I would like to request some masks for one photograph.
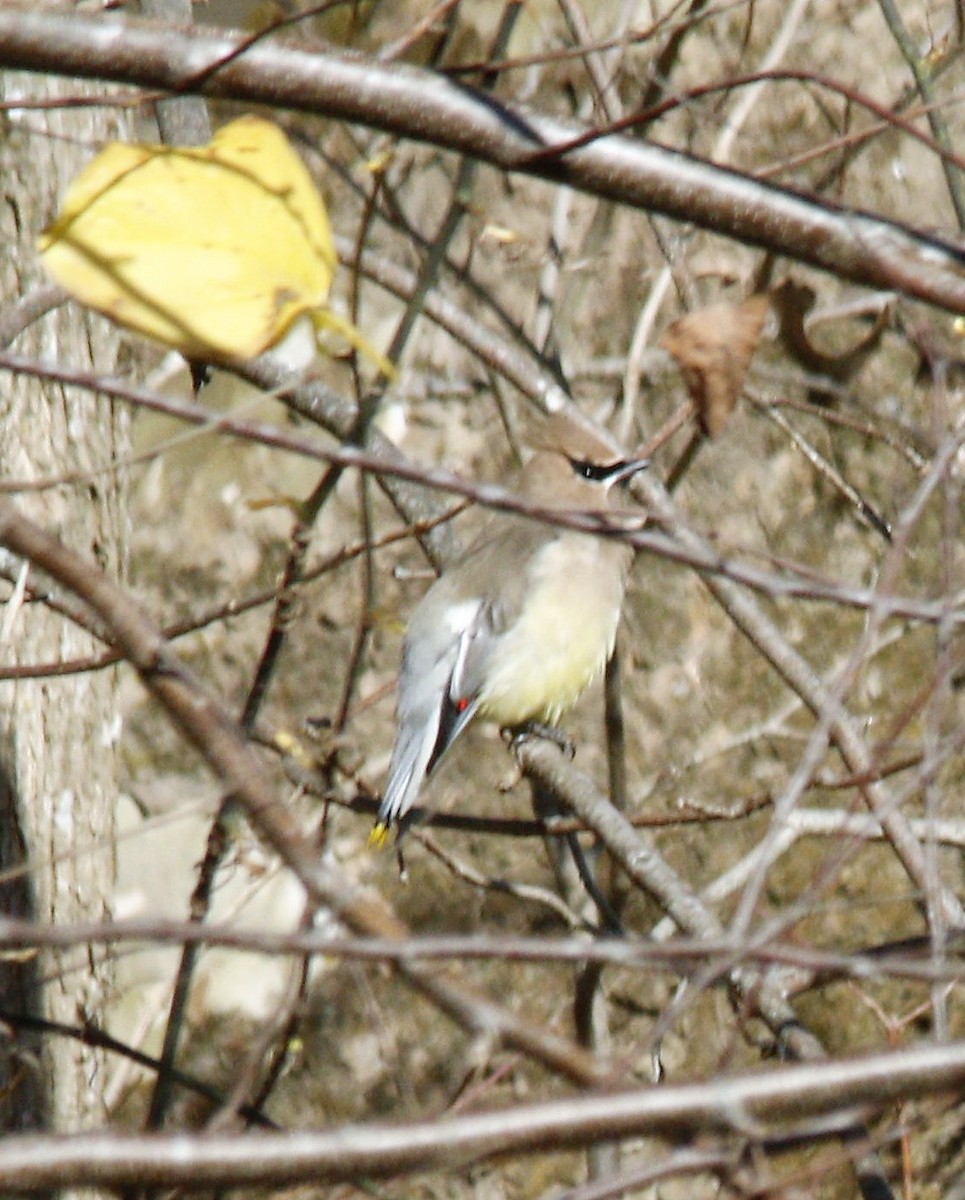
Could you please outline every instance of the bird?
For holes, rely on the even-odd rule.
[[[405,632],[396,703],[396,733],[384,792],[370,841],[380,845],[394,821],[402,832],[425,779],[475,716],[508,728],[555,724],[603,669],[613,651],[633,550],[623,541],[548,524],[521,515],[492,514],[466,553],[436,579],[413,612]],[[578,418],[562,411],[545,418],[527,439],[535,452],[520,472],[517,489],[525,500],[553,510],[606,512],[611,507],[611,489],[648,465],[646,458],[620,457],[603,437]]]

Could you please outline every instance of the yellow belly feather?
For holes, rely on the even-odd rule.
[[[625,572],[625,558],[614,545],[606,546],[584,535],[575,542],[569,539],[549,545],[533,568],[531,588],[518,620],[498,639],[480,696],[479,714],[506,727],[534,720],[555,723],[602,671],[613,649],[618,625]]]

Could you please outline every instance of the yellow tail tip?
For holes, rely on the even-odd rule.
[[[384,848],[389,832],[389,825],[380,821],[374,826],[369,835],[367,841],[368,848],[379,849]]]

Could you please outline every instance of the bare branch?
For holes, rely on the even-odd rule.
[[[312,899],[357,933],[402,938],[408,931],[378,895],[352,882],[337,869],[322,862],[278,799],[263,765],[233,720],[173,653],[136,603],[99,571],[17,512],[10,500],[0,497],[0,544],[43,567],[45,571],[84,600],[107,625],[113,638],[186,740],[196,748],[243,809],[259,833],[295,873]],[[463,1027],[498,1037],[578,1082],[600,1084],[612,1078],[609,1068],[559,1036],[533,1026],[492,1001],[461,988],[455,982],[415,964],[398,964],[397,971]]]
[[[851,1120],[856,1107],[877,1109],[895,1100],[957,1090],[965,1084],[965,1044],[956,1042],[851,1059],[709,1080],[693,1084],[580,1096],[476,1115],[432,1118],[428,1122],[345,1127],[334,1132],[249,1135],[246,1139],[221,1135],[89,1135],[6,1137],[0,1144],[0,1171],[11,1189],[33,1192],[59,1186],[66,1177],[80,1185],[148,1185],[185,1188],[291,1185],[302,1182],[318,1185],[362,1177],[376,1179],[441,1166],[462,1168],[497,1157],[588,1146],[599,1140],[665,1134],[752,1138],[763,1143],[795,1134],[815,1138],[835,1133],[843,1109]]]
[[[7,5],[0,8],[0,67],[55,72],[306,111],[361,124],[456,151],[505,170],[528,173],[624,204],[658,212],[823,268],[852,281],[895,290],[957,313],[965,311],[965,283],[961,271],[964,253],[953,244],[865,212],[842,209],[646,141],[611,135],[556,158],[551,150],[587,132],[541,112],[505,106],[435,73],[360,58],[253,41],[244,35],[186,31],[110,14],[36,10],[33,6]]]

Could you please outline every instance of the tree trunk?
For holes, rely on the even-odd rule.
[[[106,918],[114,871],[114,819],[119,716],[113,671],[0,683],[0,851],[4,868],[18,858],[27,865],[20,881],[5,882],[0,900],[8,911],[26,907],[42,925]],[[32,517],[116,576],[123,572],[125,519],[116,475],[99,470],[127,452],[127,418],[88,392],[6,375],[0,398],[0,478],[32,479],[90,470],[87,480],[21,496],[19,502]],[[103,141],[126,134],[126,117],[109,108],[59,109],[55,106],[5,114],[0,129],[0,277],[5,310],[45,279],[34,246],[36,235],[51,218],[67,183]],[[36,1057],[25,1054],[22,1040],[0,1046],[9,1052],[0,1066],[0,1119],[6,1129],[39,1125],[65,1131],[102,1122],[105,1064],[102,1053],[60,1036],[44,1036]],[[100,1021],[111,986],[111,962],[100,948],[79,947],[50,952],[8,971],[0,1001],[10,1006],[29,1004],[37,1015],[74,1026]],[[69,303],[35,323],[14,344],[19,352],[105,373],[116,370],[121,338],[107,322]],[[14,614],[0,661],[21,664],[43,663],[85,655],[98,648],[92,637],[38,603],[26,603]],[[50,101],[94,91],[79,83],[11,73],[0,77],[1,98]]]

